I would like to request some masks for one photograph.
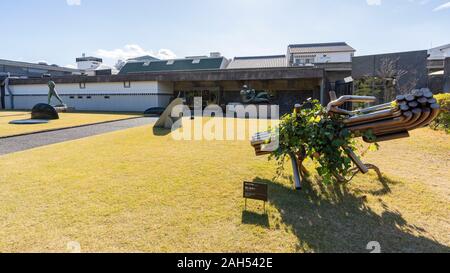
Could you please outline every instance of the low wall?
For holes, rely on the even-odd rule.
[[[168,83],[160,82],[129,82],[125,83],[88,83],[83,85],[74,83],[62,84],[58,84],[56,89],[64,102],[67,105],[81,111],[97,111],[120,112],[142,112],[149,108],[156,107],[166,107],[173,96],[173,85]],[[28,110],[38,103],[47,103],[48,87],[46,84],[20,84],[20,85],[10,85],[13,96],[14,109],[19,109]],[[11,96],[6,93],[5,100],[7,109],[12,109],[11,100]],[[55,97],[50,104],[59,104]]]
[[[166,107],[172,95],[152,94],[137,94],[133,95],[127,94],[108,94],[100,95],[96,94],[94,95],[60,95],[65,104],[79,111],[94,111],[117,112],[142,112],[151,107]],[[13,97],[15,109],[19,110],[29,110],[33,108],[33,106],[39,103],[47,103],[47,95],[18,95]],[[6,105],[6,109],[11,109],[10,98],[7,94],[5,98]],[[52,99],[52,104],[58,104],[58,100]]]

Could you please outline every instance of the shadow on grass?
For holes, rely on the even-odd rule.
[[[268,183],[270,190],[270,203],[277,208],[281,215],[283,222],[292,228],[299,241],[297,248],[298,251],[328,252],[367,252],[366,247],[369,242],[376,241],[380,243],[383,252],[450,252],[450,248],[421,235],[425,231],[415,226],[408,224],[399,211],[394,210],[382,203],[383,211],[380,215],[365,205],[366,198],[357,196],[349,191],[345,185],[327,186],[322,186],[311,187],[312,183],[305,183],[303,191],[296,191],[291,188],[266,179],[256,178],[253,182]],[[249,216],[249,219],[257,219],[256,216]],[[388,192],[385,186],[384,192]]]
[[[264,213],[265,214],[260,214],[253,212],[247,211],[243,211],[242,216],[242,223],[248,225],[252,225],[259,226],[264,228],[268,228],[270,227],[268,214]]]

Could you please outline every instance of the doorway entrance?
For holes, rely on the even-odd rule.
[[[220,88],[216,87],[218,88],[190,88],[190,90],[184,91],[177,91],[174,93],[178,94],[181,94],[181,98],[183,98],[186,100],[186,104],[189,108],[193,109],[194,107],[194,98],[199,97],[203,98],[202,99],[203,105],[202,104],[203,109],[207,107],[209,105],[215,104],[216,105],[220,105]]]

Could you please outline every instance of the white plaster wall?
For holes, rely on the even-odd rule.
[[[431,60],[442,60],[446,58],[450,57],[450,46],[446,48],[440,48],[430,49],[428,53],[429,53],[430,57],[428,58]]]
[[[65,95],[61,95],[62,99],[69,107],[73,107],[78,111],[95,111],[118,112],[142,112],[151,107],[159,107],[159,95],[110,95],[109,98],[102,96],[92,96],[89,98],[86,96],[81,96],[81,99],[77,96],[72,97]],[[47,96],[14,96],[14,103],[15,109],[21,109],[28,110],[33,108],[37,103],[47,103]],[[5,99],[7,109],[11,108],[10,103],[10,99],[7,95]],[[52,104],[57,104],[57,100],[52,100]]]
[[[125,88],[123,82],[116,82],[94,83],[86,83],[83,90],[78,83],[64,84],[57,84],[56,89],[60,95],[67,94],[88,94],[99,93],[97,94],[112,93],[158,93],[158,82],[154,81],[147,82],[131,82],[130,88]],[[28,94],[32,95],[41,94],[48,94],[48,88],[47,84],[32,84],[28,85],[10,85],[10,89],[15,95]]]
[[[295,58],[303,56],[309,57],[310,56],[315,56],[315,63],[333,63],[350,62],[352,61],[352,57],[353,53],[351,52],[332,52],[330,53],[324,53],[304,54],[295,54],[294,57]]]
[[[81,89],[78,83],[72,84],[57,84],[56,88],[63,100],[69,107],[73,107],[77,110],[84,111],[138,112],[142,112],[149,108],[156,107],[165,107],[169,104],[171,96],[173,95],[173,83],[159,83],[155,81],[148,81],[146,82],[131,82],[130,88],[125,88],[123,82],[103,83],[86,83],[86,89]],[[47,103],[48,86],[45,84],[11,85],[11,90],[14,95],[14,103],[15,109],[30,109],[35,105],[39,103]],[[5,100],[7,109],[11,109],[10,101],[10,97],[6,96]],[[52,104],[58,103],[54,98]]]
[[[81,70],[94,70],[99,67],[102,63],[95,61],[84,61],[80,62],[77,62],[77,68]]]
[[[316,63],[327,63],[327,62],[331,63],[350,62],[352,61],[352,53],[350,52],[338,52],[334,53],[330,53],[318,54],[316,56]]]
[[[167,107],[170,103],[172,96],[173,98],[174,92],[174,86],[173,82],[158,82],[158,91],[160,94],[164,94],[166,95],[158,96],[158,102],[159,106],[157,107]]]

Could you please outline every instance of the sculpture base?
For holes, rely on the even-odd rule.
[[[33,119],[30,119],[26,120],[16,120],[9,122],[9,124],[16,125],[29,125],[40,124],[44,124],[49,123],[49,120],[43,120]]]
[[[74,110],[76,109],[72,107],[68,107],[67,105],[57,105],[52,107],[58,112],[56,113],[68,113],[76,111]]]

